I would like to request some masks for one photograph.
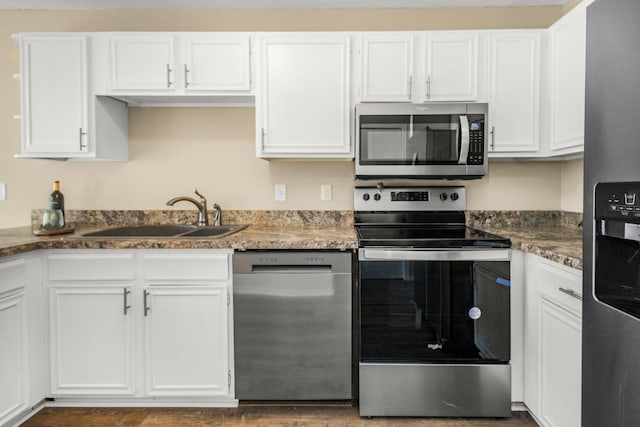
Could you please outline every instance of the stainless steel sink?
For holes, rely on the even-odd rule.
[[[221,237],[229,235],[241,230],[247,227],[247,225],[221,225],[219,226],[209,226],[199,227],[192,231],[183,234],[179,237]]]
[[[247,227],[248,225],[205,226],[201,227],[194,225],[186,225],[165,224],[161,225],[144,225],[109,228],[83,234],[86,237],[137,238],[183,237],[213,237],[218,238],[232,234]]]

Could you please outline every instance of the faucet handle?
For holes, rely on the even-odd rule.
[[[195,192],[195,193],[200,199],[200,201],[201,203],[206,202],[206,198],[201,194],[199,192],[196,187]]]

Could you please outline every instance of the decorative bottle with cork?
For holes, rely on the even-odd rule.
[[[52,229],[61,228],[65,226],[64,209],[64,197],[60,190],[60,184],[57,179],[53,184],[53,192],[48,196],[49,205],[43,216],[42,226],[46,229]]]

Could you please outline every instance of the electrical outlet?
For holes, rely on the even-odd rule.
[[[332,198],[332,189],[331,185],[321,185],[320,195],[320,199],[324,201],[330,201]]]
[[[278,201],[286,201],[286,185],[284,184],[275,184],[275,200]]]
[[[0,183],[0,200],[5,200],[6,198],[6,184],[4,183]]]

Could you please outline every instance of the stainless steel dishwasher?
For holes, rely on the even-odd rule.
[[[234,279],[235,376],[236,399],[244,400],[335,400],[352,399],[352,305],[351,252],[266,252],[237,252],[233,257]]]

